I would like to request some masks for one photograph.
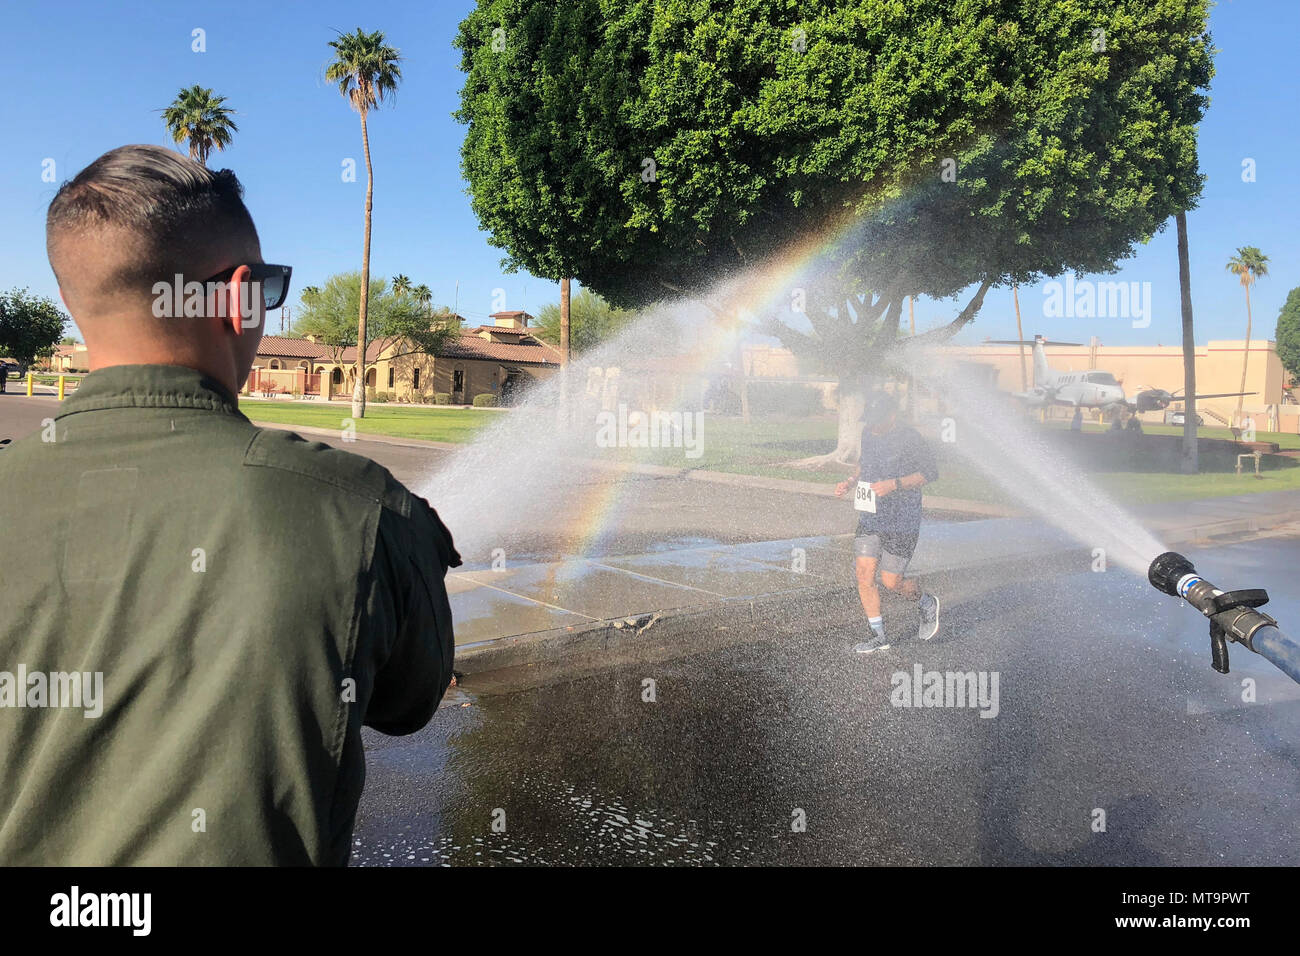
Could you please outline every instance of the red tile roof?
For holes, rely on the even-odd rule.
[[[527,336],[533,334],[533,330],[528,328],[499,327],[495,326],[479,326],[466,331],[477,333],[481,333],[486,332],[507,335],[512,335]]]
[[[553,346],[533,338],[515,343],[494,342],[484,337],[476,330],[461,330],[458,338],[437,353],[437,357],[539,365],[558,365],[559,353]],[[307,340],[282,336],[264,335],[257,351],[258,357],[304,359],[328,362],[332,353],[330,348]],[[384,342],[371,342],[367,349],[367,362],[373,362],[379,359]],[[344,365],[355,364],[357,351],[355,347],[347,347],[341,351],[340,362]],[[530,335],[525,330],[499,329],[492,327],[479,327],[485,331]]]
[[[506,362],[514,364],[559,365],[559,350],[536,339],[516,344],[496,342],[483,338],[477,331],[461,331],[460,338],[437,353],[439,357]]]
[[[391,342],[386,339],[382,341],[372,341],[367,345],[366,354],[366,363],[372,363],[378,360],[383,349]],[[356,346],[349,346],[342,351],[340,360],[344,365],[356,363],[357,351]]]
[[[328,358],[330,351],[326,346],[304,339],[270,335],[264,335],[257,350],[258,356],[305,358]]]

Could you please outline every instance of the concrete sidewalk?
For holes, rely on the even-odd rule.
[[[568,657],[627,650],[630,645],[689,646],[701,632],[769,622],[774,626],[807,614],[824,624],[837,615],[849,621],[857,616],[851,534],[726,545],[719,543],[643,554],[504,566],[496,570],[479,565],[449,573],[447,580],[456,626],[458,668],[470,674],[555,661]],[[910,570],[923,583],[943,579],[946,589],[986,579],[999,568],[1043,569],[1052,566],[1085,570],[1091,566],[1091,547],[1076,541],[1043,520],[1020,517],[926,524]],[[1286,491],[1172,503],[1144,508],[1135,515],[1169,547],[1230,534],[1260,531],[1300,520],[1300,492]]]

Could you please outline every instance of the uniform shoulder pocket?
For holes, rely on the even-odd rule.
[[[245,467],[266,467],[301,475],[377,502],[388,504],[390,484],[397,484],[388,471],[370,459],[334,448],[321,442],[307,441],[295,433],[273,429],[259,429],[249,444],[244,457]]]

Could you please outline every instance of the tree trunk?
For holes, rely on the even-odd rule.
[[[873,337],[872,354],[879,356],[872,368],[856,370],[850,375],[841,373],[839,380],[839,410],[836,448],[828,454],[797,460],[789,463],[791,467],[811,469],[856,464],[860,456],[862,421],[868,389],[879,380],[886,363],[889,350],[895,346],[902,313],[902,298],[887,302],[879,328]]]
[[[1196,401],[1195,351],[1191,294],[1188,241],[1185,210],[1176,214],[1178,264],[1180,288],[1184,377],[1184,420],[1181,462],[1181,471],[1185,474],[1195,474],[1199,472]]]
[[[744,362],[743,337],[743,319],[735,298],[725,303],[724,314],[729,322],[734,323],[736,339],[733,354],[733,374],[732,381],[737,387],[740,399],[742,423],[746,425],[751,424],[751,417],[748,384]]]
[[[742,423],[747,426],[751,423],[751,416],[748,385],[748,381],[744,365],[745,358],[743,348],[743,344],[738,331],[734,357],[736,376],[741,408]]]
[[[356,382],[354,386],[352,404],[352,415],[354,419],[363,418],[365,411],[365,374],[367,343],[367,322],[373,190],[373,173],[369,146],[366,110],[360,110],[364,155],[367,171],[367,188],[366,192],[362,267],[358,327],[357,353],[355,367]]]
[[[568,367],[571,357],[571,279],[566,277],[560,279],[560,364],[559,397],[557,413],[561,428],[567,428],[573,420],[573,414],[569,407],[570,403],[568,375]]]
[[[790,462],[788,466],[812,470],[829,466],[857,465],[861,454],[862,419],[865,410],[866,384],[861,380],[854,382],[841,377],[838,394],[838,412],[837,445],[832,452]]]
[[[1246,333],[1245,346],[1243,353],[1243,365],[1241,381],[1239,391],[1244,393],[1246,388],[1248,362],[1252,328],[1249,272],[1245,277],[1247,281],[1243,283],[1245,287],[1248,318]],[[1242,426],[1244,394],[1238,396],[1238,403],[1236,413],[1237,426]]]
[[[571,337],[571,280],[567,278],[561,278],[560,284],[560,361],[562,366],[568,364],[570,359]]]

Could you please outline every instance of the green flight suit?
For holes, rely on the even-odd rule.
[[[454,643],[444,575],[461,561],[436,512],[373,461],[283,431],[253,427],[224,387],[198,372],[172,365],[106,367],[89,375],[46,427],[0,451],[0,523],[9,546],[0,558],[0,865],[239,864],[345,865],[365,772],[361,725],[389,734],[415,733],[430,720],[452,676]]]

